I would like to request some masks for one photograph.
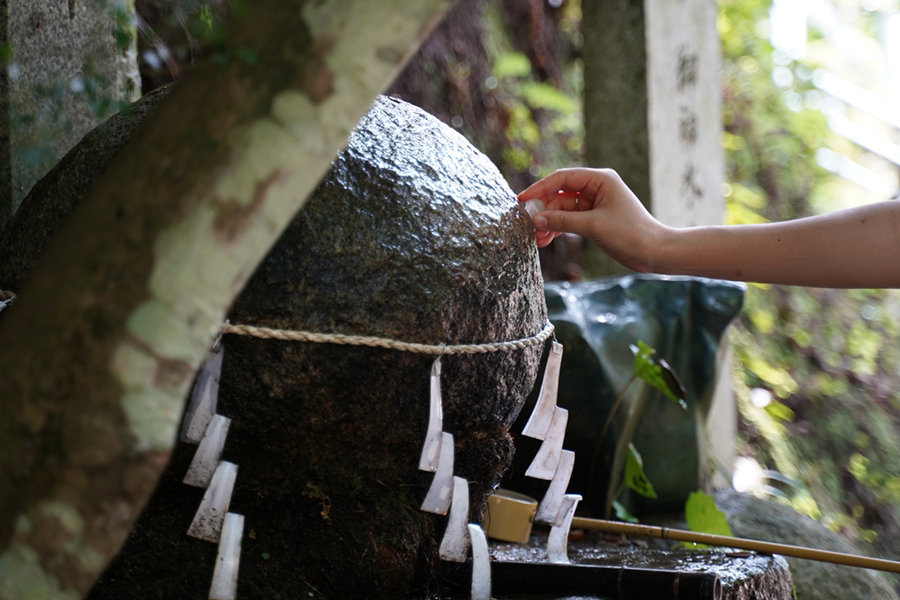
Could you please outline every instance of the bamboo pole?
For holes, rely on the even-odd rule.
[[[655,526],[575,517],[570,527],[575,528],[599,530],[606,532],[681,541],[749,550],[767,554],[778,554],[791,557],[843,565],[873,569],[895,573],[900,573],[900,562],[783,544],[710,534],[706,534]]]

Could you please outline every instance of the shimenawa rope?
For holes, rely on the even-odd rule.
[[[521,349],[544,343],[554,332],[554,326],[548,321],[538,333],[531,337],[510,341],[481,344],[447,345],[434,345],[405,342],[386,338],[340,334],[328,334],[241,325],[232,325],[226,320],[214,345],[218,346],[222,335],[227,334],[243,335],[266,339],[276,339],[288,341],[295,341],[376,347],[417,353],[442,355],[449,354],[469,354]],[[0,290],[0,304],[6,304],[16,296],[12,293]]]
[[[244,325],[233,325],[226,321],[220,333],[243,335],[270,339],[376,347],[417,353],[441,355],[448,354],[462,354],[487,353],[499,351],[520,349],[544,343],[554,333],[554,326],[548,321],[540,332],[530,337],[511,341],[481,344],[447,345],[434,345],[406,342],[378,337],[337,334],[328,334],[267,328]]]

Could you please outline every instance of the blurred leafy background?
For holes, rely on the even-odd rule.
[[[775,495],[880,555],[897,556],[900,489],[900,387],[897,375],[900,370],[900,296],[896,290],[829,290],[779,286],[750,285],[743,313],[732,334],[736,357],[735,390],[742,419],[739,444],[744,466],[758,466],[757,475],[739,483],[749,491]],[[816,107],[819,96],[811,81],[816,62],[779,56],[759,30],[769,15],[769,3],[763,0],[721,1],[718,24],[723,46],[724,147],[727,159],[727,218],[730,223],[755,223],[807,216],[849,204],[866,191],[839,186],[834,176],[817,165],[816,150],[841,142],[830,132],[826,116]],[[789,85],[775,83],[774,69],[787,68],[792,75]]]

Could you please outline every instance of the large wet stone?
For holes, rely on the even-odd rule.
[[[863,551],[835,532],[828,530],[825,526],[785,505],[729,490],[718,490],[715,494],[716,504],[724,513],[735,536],[858,555],[865,555]],[[792,574],[797,600],[895,600],[899,597],[890,584],[886,575],[877,571],[795,558],[787,558]]]
[[[57,233],[96,180],[131,137],[143,121],[174,88],[170,85],[153,91],[132,104],[129,111],[117,114],[85,135],[30,191],[4,231],[0,231],[0,289],[18,291],[45,248]]]
[[[547,321],[532,224],[493,165],[454,131],[411,105],[382,97],[361,121],[347,147],[238,298],[229,316],[232,323],[295,330],[376,336],[429,344],[489,343],[530,337]],[[246,515],[238,593],[241,598],[385,598],[436,585],[437,553],[447,518],[418,511],[434,475],[416,469],[428,421],[429,377],[433,356],[381,349],[227,336],[217,413],[233,419],[222,458],[239,466],[230,511]],[[513,444],[508,431],[535,379],[542,345],[523,350],[443,357],[444,430],[456,436],[456,474],[470,480],[471,521],[481,521],[485,497],[512,460]],[[91,593],[90,599],[206,598],[213,569],[215,545],[185,536],[203,492],[180,483],[196,447],[180,443],[157,491],[123,550]]]

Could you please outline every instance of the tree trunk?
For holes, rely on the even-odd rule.
[[[215,62],[196,69],[181,82],[114,161],[45,252],[0,323],[2,377],[0,389],[0,535],[0,600],[11,600],[39,592],[53,598],[78,598],[84,594],[117,550],[154,487],[171,451],[185,393],[230,303],[341,148],[353,126],[449,5],[451,1],[335,0],[312,3],[282,0],[259,0],[231,23]]]

